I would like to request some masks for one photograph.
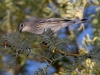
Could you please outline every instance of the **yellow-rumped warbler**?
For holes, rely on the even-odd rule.
[[[21,22],[18,27],[18,30],[21,32],[27,32],[35,34],[41,34],[45,31],[47,31],[47,29],[50,29],[54,31],[55,32],[60,31],[58,30],[62,30],[61,29],[73,24],[83,23],[87,21],[87,19],[81,19],[81,21],[78,17],[73,20],[66,19],[60,18],[43,18],[45,19],[41,18],[37,18],[33,20],[29,20]]]

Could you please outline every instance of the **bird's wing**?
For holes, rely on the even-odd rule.
[[[36,22],[36,27],[40,30],[36,32],[39,33],[41,32],[41,30],[47,31],[45,30],[50,29],[54,31],[55,32],[56,32],[67,26],[72,23],[73,23],[73,20],[64,19],[60,18],[43,18],[45,19],[38,18],[40,19],[37,19],[33,22]]]
[[[72,21],[72,20],[60,18],[44,18],[46,19],[42,19],[36,20],[40,23],[48,23],[51,22],[49,23],[56,22],[66,21],[67,22]]]
[[[27,20],[29,21],[37,23],[46,23],[59,22],[72,22],[75,23],[73,22],[78,23],[86,22],[88,20],[86,19],[81,19],[81,20],[77,17],[73,20],[61,18],[39,18]]]
[[[56,22],[67,21],[65,22],[71,21],[72,21],[72,20],[60,18],[36,18],[34,21],[34,22],[39,23],[45,23],[49,22],[48,23]]]

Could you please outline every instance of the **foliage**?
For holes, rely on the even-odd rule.
[[[40,68],[34,73],[37,75],[48,75],[49,68],[53,66],[56,70],[56,72],[54,73],[50,73],[53,75],[90,75],[94,74],[95,75],[99,75],[100,67],[99,59],[100,55],[100,51],[99,47],[100,43],[99,34],[99,14],[100,2],[99,0],[93,1],[95,0],[88,0],[91,2],[89,2],[86,0],[16,0],[18,1],[10,0],[0,0],[0,26],[1,24],[0,31],[0,74],[5,75],[6,72],[8,72],[15,75],[19,75],[20,74],[25,75],[26,71],[25,67],[27,66],[26,61],[29,60],[35,60],[40,62],[44,62],[48,63],[48,66]],[[79,30],[77,27],[77,30],[70,30],[67,26],[66,30],[67,29],[65,33],[66,34],[66,38],[60,39],[58,35],[54,33],[53,31],[49,30],[40,35],[25,33],[21,33],[21,34],[17,31],[17,27],[20,21],[24,20],[28,18],[36,18],[34,17],[44,18],[57,17],[73,19],[78,16],[79,18],[83,18],[84,16],[84,10],[90,6],[97,6],[96,11],[98,12],[95,14],[87,15],[93,19],[88,23],[92,23],[94,28],[94,30],[93,39],[90,39],[90,38],[87,34],[84,40],[82,40],[82,41],[84,48],[82,48],[78,47],[77,42],[77,38],[85,27],[86,26],[80,25]],[[91,50],[88,50],[88,46],[92,46]]]

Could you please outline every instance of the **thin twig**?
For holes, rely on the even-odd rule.
[[[61,50],[55,49],[55,52],[58,52],[66,56],[79,56],[79,54],[72,54],[65,52]],[[35,46],[32,46],[32,48],[49,48],[49,46],[45,45],[39,45]]]
[[[59,50],[56,48],[55,47],[55,52],[58,52],[66,56],[79,56],[79,54],[72,54],[65,52],[61,50]],[[49,46],[41,44],[42,45],[36,45],[30,47],[32,48],[49,48]],[[4,41],[1,45],[0,43],[0,46],[6,46],[10,47],[12,46],[8,43],[7,42],[5,39]]]

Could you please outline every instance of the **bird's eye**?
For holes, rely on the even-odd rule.
[[[21,27],[25,26],[23,25],[25,24],[21,24]]]

